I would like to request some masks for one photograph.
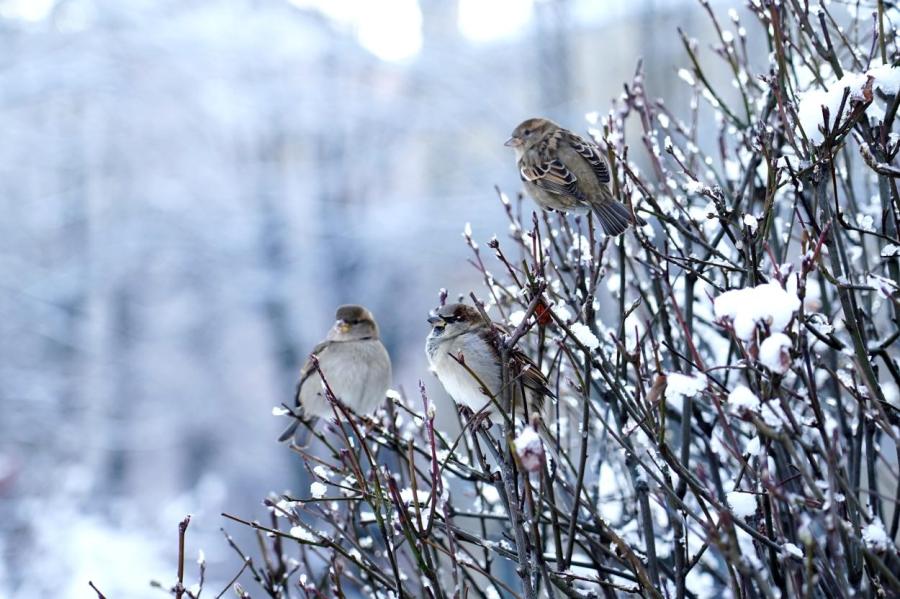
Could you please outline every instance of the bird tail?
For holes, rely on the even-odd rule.
[[[294,396],[294,407],[289,409],[287,405],[282,404],[285,408],[291,410],[287,414],[291,419],[291,423],[279,436],[277,440],[279,443],[287,441],[294,438],[300,425],[310,420],[304,413],[301,401],[301,391],[303,383],[305,379],[302,378],[297,384]],[[299,445],[308,437],[309,427],[305,426],[298,440]]]
[[[634,224],[643,225],[647,222],[632,214],[630,210],[622,203],[615,201],[609,201],[605,202],[592,204],[592,208],[600,223],[606,235],[613,236],[617,236],[625,232],[630,225]]]
[[[284,442],[292,438],[295,434],[300,424],[300,420],[295,418],[294,418],[291,423],[280,435],[277,440],[279,442]]]
[[[294,444],[302,448],[307,447],[311,439],[309,426],[301,426],[301,420],[294,420],[282,433],[278,438],[278,442],[283,442],[290,441]]]
[[[304,446],[309,436],[310,431],[308,426],[310,419],[304,415],[301,407],[297,406],[289,415],[292,421],[279,436],[277,442],[283,442],[291,440],[298,445]]]

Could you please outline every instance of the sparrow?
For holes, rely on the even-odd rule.
[[[520,176],[528,193],[541,208],[583,214],[593,211],[606,234],[612,236],[619,235],[636,222],[642,225],[646,223],[613,197],[610,188],[610,170],[607,162],[598,147],[572,132],[547,119],[531,118],[518,125],[505,145],[514,149]]]
[[[477,413],[490,414],[496,411],[492,397],[500,403],[504,411],[510,411],[510,406],[503,405],[501,356],[498,337],[490,322],[485,321],[478,309],[457,302],[440,307],[427,319],[432,328],[426,340],[426,352],[429,363],[444,388],[457,404],[468,408]],[[537,365],[519,350],[510,351],[512,363],[509,373],[517,415],[524,416],[526,420],[542,417],[544,396],[552,395],[547,385],[547,381]],[[494,322],[493,326],[502,331],[502,326]]]
[[[318,358],[319,366],[336,397],[359,415],[371,415],[385,398],[392,376],[390,357],[379,338],[379,329],[371,312],[360,305],[343,305],[337,309],[335,322],[322,342],[315,346],[311,353]],[[321,377],[309,358],[302,368],[295,395],[294,422],[279,436],[279,442],[292,438],[302,419],[308,421],[333,414],[332,406],[326,397]]]

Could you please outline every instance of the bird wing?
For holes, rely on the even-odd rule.
[[[536,363],[528,356],[519,350],[515,350],[513,355],[521,369],[521,373],[523,384],[528,388],[542,395],[547,395],[552,396],[553,394],[549,387],[548,381]]]
[[[511,356],[519,368],[523,382],[527,388],[545,395],[553,395],[549,388],[547,379],[543,374],[538,365],[526,354],[517,348],[513,348],[511,352]],[[497,362],[499,363],[500,359],[500,352],[493,341],[494,337],[490,334],[490,329],[486,326],[485,338],[492,347],[496,353]],[[504,335],[508,337],[511,333],[510,329],[505,324],[494,322],[493,326]]]
[[[586,141],[579,136],[569,131],[560,131],[564,141],[579,155],[587,162],[601,183],[609,183],[611,179],[608,165],[606,159],[602,154],[599,147]]]
[[[527,406],[524,411],[529,419],[532,414],[543,415],[543,396],[554,396],[549,387],[549,383],[539,367],[530,357],[519,349],[513,348],[510,353],[514,365],[510,375],[514,390],[519,389],[522,393],[516,392],[517,402],[520,406],[524,395],[531,395],[536,405]],[[485,326],[482,336],[495,353],[498,366],[500,362],[500,351],[496,344],[499,339],[491,332],[490,327]],[[504,324],[493,322],[494,327],[507,337],[511,333]],[[527,393],[526,389],[532,393]]]
[[[312,361],[308,358],[301,370],[300,378],[296,386],[294,399],[295,407],[292,416],[293,420],[289,426],[284,430],[278,438],[278,442],[283,442],[293,438],[300,424],[300,420],[305,419],[301,402],[301,391],[304,384],[316,371]],[[311,353],[320,358],[332,344],[328,341],[323,341],[315,346]]]
[[[295,399],[295,405],[300,407],[300,395],[303,384],[314,374],[317,372],[313,364],[312,360],[308,359],[301,370],[300,378],[296,386]],[[333,343],[329,341],[323,341],[316,345],[311,352],[311,354],[321,358],[325,352]]]
[[[574,197],[580,201],[584,201],[584,197],[577,185],[577,177],[565,164],[555,157],[555,143],[551,149],[549,144],[535,152],[527,152],[519,162],[521,179],[531,183],[550,193]]]

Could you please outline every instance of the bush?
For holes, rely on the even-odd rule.
[[[646,94],[640,65],[608,115],[596,119],[589,131],[608,156],[614,175],[614,192],[650,223],[617,239],[603,238],[590,219],[534,211],[531,201],[498,195],[510,222],[509,236],[489,240],[486,251],[464,234],[485,287],[470,298],[517,331],[504,341],[527,352],[547,374],[556,396],[540,442],[514,442],[522,432],[497,421],[489,430],[461,418],[462,435],[446,435],[435,429],[430,378],[413,398],[394,394],[375,420],[357,418],[335,401],[336,422],[317,431],[323,450],[296,450],[315,483],[299,497],[270,497],[266,523],[228,516],[260,531],[261,555],[245,558],[244,570],[271,597],[575,597],[635,594],[651,597],[896,595],[900,593],[898,439],[900,228],[898,134],[892,131],[900,102],[896,8],[858,4],[849,18],[804,2],[751,0],[748,27],[733,10],[726,21],[703,2],[716,35],[710,49],[733,75],[735,91],[714,88],[697,41],[680,34],[691,65],[679,73],[694,94],[689,115],[677,115]],[[751,63],[749,35],[765,36],[771,57],[761,68]]]

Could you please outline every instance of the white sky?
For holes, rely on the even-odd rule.
[[[391,61],[400,61],[414,57],[422,47],[422,14],[417,0],[289,0],[296,6],[315,9],[337,22],[352,27],[361,46],[382,60]],[[462,35],[474,42],[486,42],[513,36],[526,25],[531,17],[533,0],[458,0],[458,26]]]
[[[476,42],[486,42],[513,36],[527,25],[531,18],[533,0],[459,0],[458,11],[458,25],[461,33],[467,38]]]
[[[0,0],[0,16],[8,18],[15,18],[28,21],[39,21],[45,18],[53,8],[55,0]]]
[[[296,6],[316,9],[337,22],[352,27],[361,46],[376,56],[387,61],[400,61],[414,57],[422,47],[422,15],[417,0],[289,0]],[[474,42],[487,42],[514,36],[531,20],[533,0],[458,0],[458,27],[463,36]]]
[[[400,61],[416,56],[422,45],[422,16],[417,0],[289,0],[295,6],[317,10],[334,21],[353,30],[361,46],[379,58],[386,61]]]

